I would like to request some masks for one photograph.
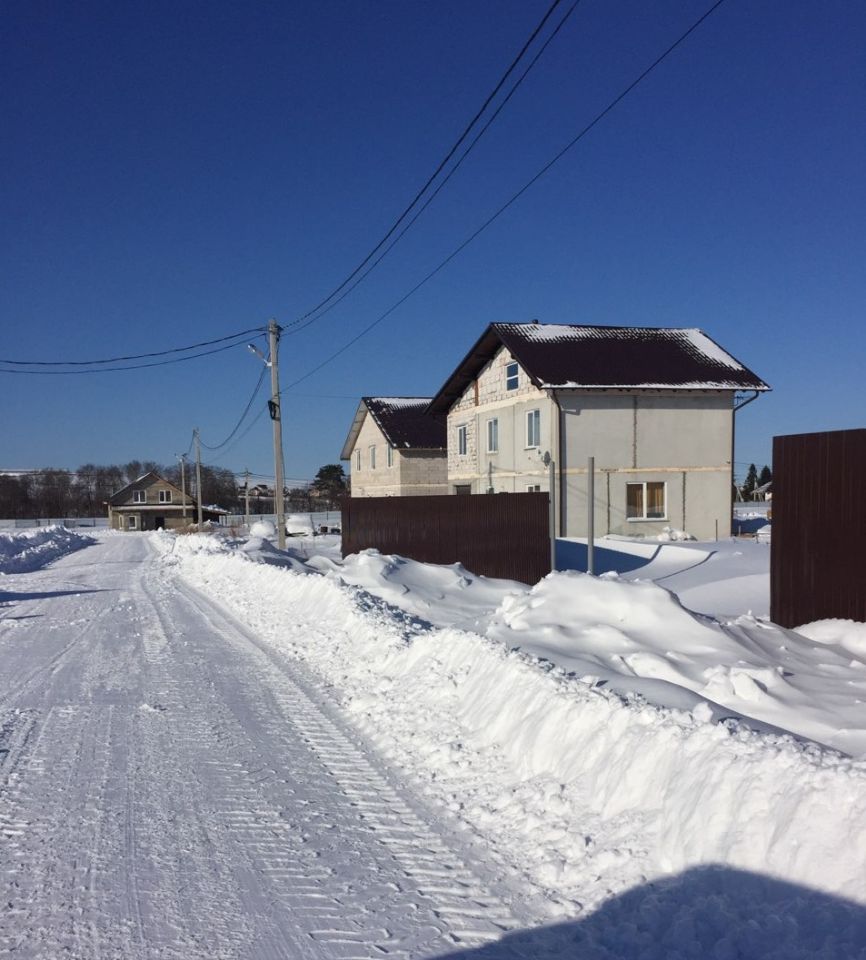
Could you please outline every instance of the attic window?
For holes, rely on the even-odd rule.
[[[518,388],[519,376],[518,372],[519,370],[518,363],[513,362],[506,365],[506,387],[507,391],[515,390]]]
[[[172,502],[172,490],[159,490],[159,503],[164,504]]]
[[[146,503],[146,490],[134,490],[132,497],[132,503]]]

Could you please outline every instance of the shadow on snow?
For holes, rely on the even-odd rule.
[[[585,919],[516,932],[484,947],[439,954],[439,960],[611,960],[795,960],[866,958],[866,908],[853,902],[780,880],[723,866],[704,866],[643,885],[607,901]]]

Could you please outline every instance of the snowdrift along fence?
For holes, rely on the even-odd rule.
[[[866,498],[861,490],[866,469],[866,429],[859,429],[774,437],[773,476],[771,577],[771,620],[789,629],[818,620],[835,618],[866,621],[866,605],[864,545],[866,538]]]
[[[423,562],[446,564],[459,562],[476,574],[534,584],[551,572],[549,529],[549,496],[543,493],[504,493],[495,495],[346,498],[342,511],[342,552],[344,557],[372,547],[384,554],[397,554]]]

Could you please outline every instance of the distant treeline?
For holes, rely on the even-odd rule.
[[[84,464],[74,471],[46,468],[19,475],[0,475],[0,519],[85,517],[106,515],[108,497],[152,469],[180,488],[182,482],[179,464],[167,466],[151,462],[132,461],[123,465],[108,465]],[[226,468],[202,466],[202,505],[218,505],[232,512],[242,512],[242,499],[239,495],[234,474]],[[186,465],[186,490],[195,497],[195,465]]]

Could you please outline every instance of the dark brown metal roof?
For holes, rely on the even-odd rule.
[[[680,389],[769,390],[769,386],[697,328],[663,328],[497,323],[488,327],[430,404],[430,412],[446,413],[502,346],[509,350],[536,387],[554,389]]]
[[[395,448],[410,449],[446,449],[446,420],[426,412],[430,402],[430,397],[364,397],[363,402],[388,442]]]

